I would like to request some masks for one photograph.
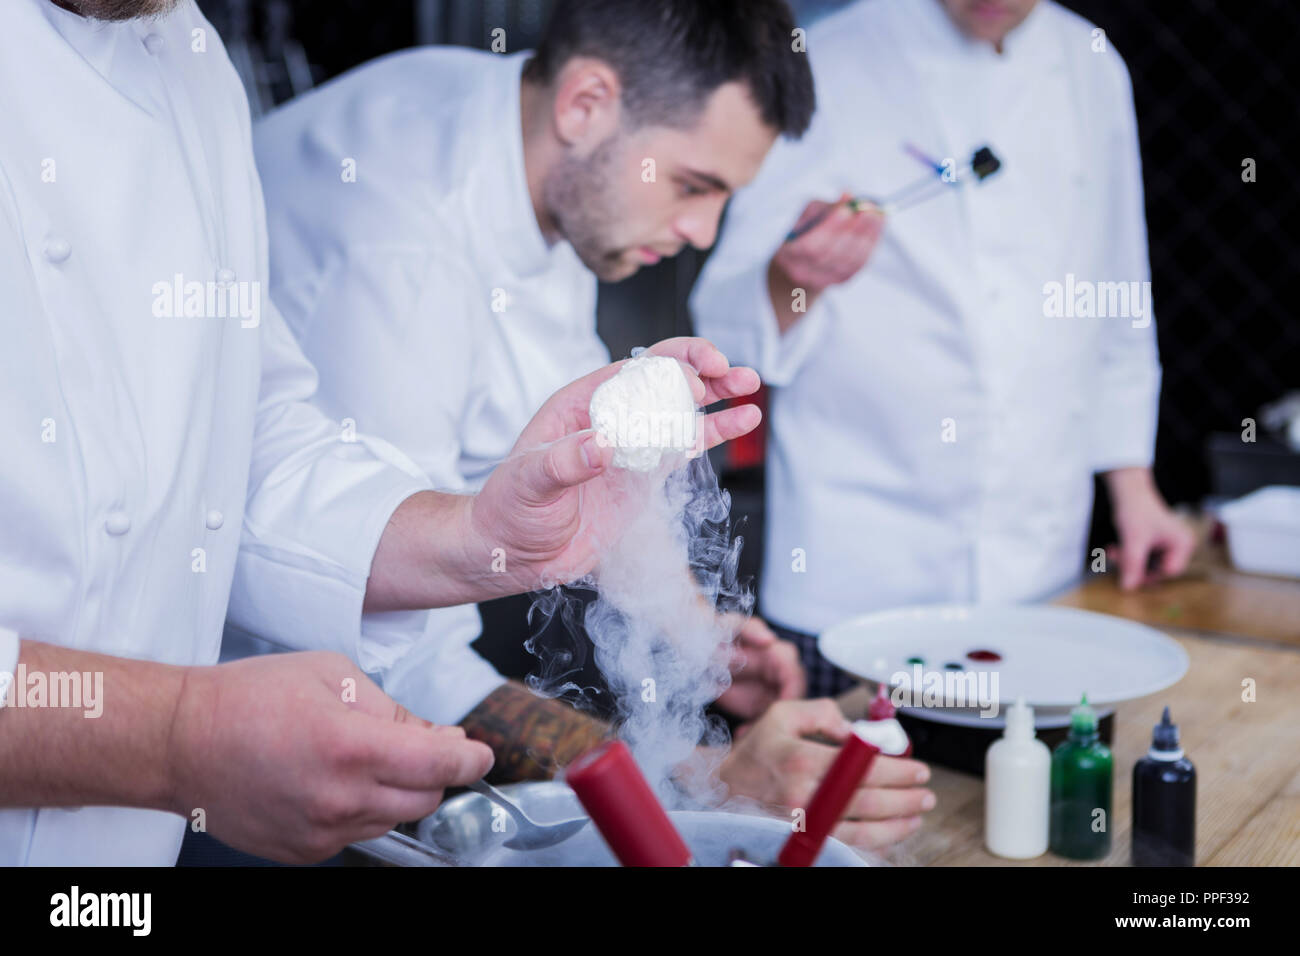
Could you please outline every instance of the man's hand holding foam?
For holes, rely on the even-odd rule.
[[[607,366],[563,388],[549,399],[519,437],[510,456],[496,469],[468,510],[465,542],[470,551],[481,551],[484,576],[495,593],[514,593],[576,579],[591,571],[619,524],[620,470],[611,469],[618,449],[592,429],[591,404],[598,389],[621,372],[627,361]],[[641,355],[676,358],[695,405],[705,405],[754,393],[761,383],[753,369],[730,366],[723,353],[704,339],[682,337],[661,341]],[[739,405],[704,415],[695,420],[695,451],[700,452],[748,433],[757,426],[762,416],[756,405]]]

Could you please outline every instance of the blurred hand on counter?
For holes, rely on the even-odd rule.
[[[1108,548],[1108,556],[1119,561],[1120,588],[1129,590],[1181,574],[1187,567],[1197,544],[1196,533],[1190,524],[1170,509],[1157,488],[1149,468],[1126,468],[1106,472],[1105,477],[1111,502],[1113,520],[1119,536],[1119,543]]]
[[[838,752],[838,746],[851,732],[851,725],[833,699],[777,701],[759,720],[740,729],[735,744],[719,770],[719,778],[729,787],[731,794],[749,797],[786,816],[793,808],[805,808]],[[879,755],[853,797],[845,816],[832,835],[845,843],[869,850],[894,844],[920,828],[922,814],[935,806],[935,794],[922,786],[930,777],[929,768],[921,761]]]

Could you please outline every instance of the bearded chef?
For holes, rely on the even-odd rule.
[[[188,821],[240,849],[286,861],[310,861],[434,810],[445,787],[473,782],[493,763],[488,747],[409,715],[356,666],[392,650],[361,637],[362,612],[393,616],[386,640],[414,642],[424,619],[407,612],[515,593],[590,570],[590,533],[582,518],[609,504],[603,474],[613,453],[582,427],[593,390],[615,370],[604,368],[554,395],[520,435],[517,450],[475,496],[435,493],[418,467],[392,446],[332,421],[308,403],[316,377],[265,293],[267,241],[244,92],[215,32],[190,0],[13,0],[0,33],[0,92],[7,132],[0,142],[0,290],[5,302],[5,343],[0,362],[0,680],[0,864],[172,864]],[[699,371],[688,376],[700,402],[754,391],[758,378],[698,339],[659,346]],[[214,666],[226,613],[238,624],[288,647],[337,652],[271,656]],[[706,445],[745,433],[758,422],[755,408],[739,408],[703,420]],[[67,689],[81,676],[101,687],[94,705]],[[509,571],[493,572],[493,550],[509,553]]]
[[[351,419],[407,451],[440,488],[476,489],[509,451],[515,435],[555,387],[609,360],[596,331],[597,280],[617,282],[689,244],[702,250],[713,244],[723,206],[734,189],[751,179],[775,139],[804,132],[814,105],[807,57],[791,49],[792,17],[784,0],[661,0],[558,0],[535,52],[505,54],[425,46],[368,63],[275,111],[255,125],[254,144],[267,199],[273,297],[321,378],[317,401],[335,420]],[[602,722],[504,679],[468,645],[481,634],[478,609],[464,605],[431,613],[425,641],[375,660],[383,687],[414,712],[440,722],[460,722],[471,736],[491,741],[504,780],[544,776],[608,731]],[[811,736],[842,740],[847,728],[836,707],[787,700],[804,692],[796,651],[758,620],[738,622],[738,671],[718,706],[755,727],[722,765],[721,776],[734,790],[777,806],[807,799],[834,751]],[[860,845],[881,846],[911,832],[935,797],[916,785],[929,775],[919,762],[880,761],[837,836]],[[803,771],[773,776],[767,768],[788,758]]]
[[[1083,569],[1095,472],[1104,476],[1120,538],[1118,556],[1123,587],[1182,571],[1194,546],[1191,531],[1167,508],[1151,476],[1160,374],[1148,297],[1136,294],[1122,314],[1052,310],[1049,292],[1080,280],[1149,286],[1140,161],[1130,82],[1124,64],[1101,31],[1049,0],[875,0],[853,4],[813,27],[807,41],[821,104],[809,134],[799,144],[779,143],[754,182],[731,206],[721,243],[691,299],[697,328],[738,360],[754,364],[772,389],[761,610],[779,632],[801,643],[811,693],[836,693],[852,683],[817,654],[814,635],[837,621],[871,610],[914,603],[1037,601],[1072,585]],[[933,197],[891,215],[847,202],[848,195],[885,197],[925,174],[918,155],[950,172]],[[978,184],[963,166],[986,143],[1004,163],[1001,172]]]
[[[778,131],[801,133],[812,110],[812,84],[805,57],[792,55],[787,42],[752,48],[741,69],[775,76],[768,102],[750,107],[746,73],[697,93],[687,50],[675,43],[676,31],[711,32],[737,49],[769,29],[782,36],[783,0],[740,3],[702,7],[693,0],[672,0],[652,9],[637,0],[560,1],[552,13],[538,53],[499,54],[454,47],[420,47],[370,62],[283,106],[254,126],[255,153],[266,197],[273,299],[320,378],[316,402],[336,420],[349,419],[402,448],[443,489],[477,489],[509,451],[515,436],[554,390],[610,360],[596,329],[597,280],[623,280],[656,255],[712,243],[728,185],[750,179]],[[467,645],[479,635],[479,611],[465,605],[429,615],[429,643],[386,664],[384,686],[400,688],[399,701],[438,722],[458,722],[495,692],[493,708],[535,697],[521,687],[512,688]],[[668,140],[662,123],[640,123],[637,137],[610,137],[618,127],[621,82],[638,103],[657,93],[634,119],[675,119],[698,99],[710,108]],[[628,45],[664,47],[648,69],[632,57]],[[655,156],[663,176],[641,182],[641,159]],[[797,658],[790,652],[780,668],[793,678]],[[683,197],[685,179],[698,187]],[[518,742],[530,750],[544,741]]]

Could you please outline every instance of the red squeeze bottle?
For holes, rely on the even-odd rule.
[[[683,841],[623,741],[615,740],[585,753],[569,765],[565,778],[610,848],[624,867],[680,867],[694,864],[692,854]]]
[[[910,746],[905,733],[894,718],[867,721],[861,720],[854,723],[853,730],[815,792],[806,810],[804,830],[791,834],[776,861],[783,867],[806,867],[812,865],[831,832],[842,816],[860,782],[864,778],[878,754],[900,755]]]

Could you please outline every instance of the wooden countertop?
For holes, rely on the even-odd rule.
[[[1095,575],[1055,603],[1133,619],[1161,629],[1174,628],[1272,642],[1300,648],[1300,580],[1247,574],[1231,569],[1222,543],[1203,544],[1184,575],[1159,586],[1126,593],[1118,588],[1112,575]]]
[[[1183,746],[1197,768],[1197,865],[1300,865],[1300,581],[1244,575],[1231,570],[1211,547],[1186,577],[1132,595],[1120,592],[1111,577],[1097,577],[1062,598],[1058,603],[1131,618],[1155,626],[1180,642],[1191,658],[1187,675],[1168,691],[1117,706],[1114,743],[1115,767],[1112,851],[1105,860],[1078,864],[1050,853],[1031,861],[1009,861],[991,855],[983,845],[984,781],[960,772],[934,766],[931,785],[939,801],[921,830],[884,854],[890,862],[907,865],[1128,865],[1130,852],[1131,778],[1133,763],[1147,752],[1152,728],[1167,703],[1180,730]],[[1247,680],[1254,682],[1254,701],[1242,700]]]

